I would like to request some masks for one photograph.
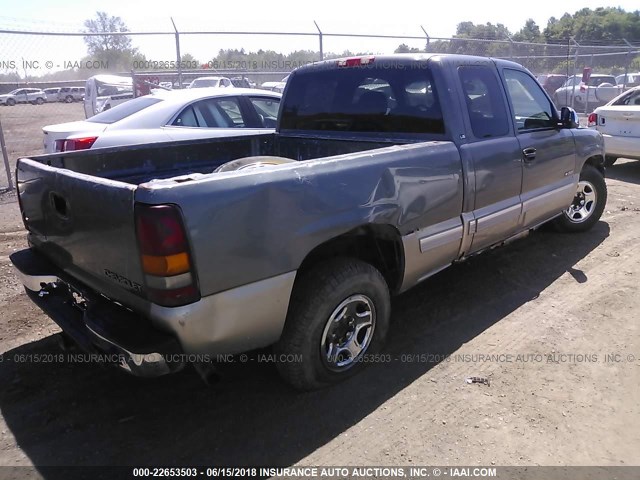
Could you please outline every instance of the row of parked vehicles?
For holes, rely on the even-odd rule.
[[[58,102],[72,103],[78,101],[83,101],[85,94],[85,87],[53,87],[44,89],[30,88],[18,88],[6,94],[0,95],[0,105],[13,106],[20,103],[28,103],[36,105],[41,105],[47,102],[49,103]]]

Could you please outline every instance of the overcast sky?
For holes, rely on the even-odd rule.
[[[531,17],[543,28],[550,16],[560,17],[566,12],[572,13],[584,7],[616,6],[632,12],[640,7],[638,0],[585,0],[573,1],[539,0],[527,2],[476,0],[435,1],[409,0],[390,2],[368,0],[364,2],[340,0],[307,1],[297,0],[221,0],[184,0],[141,2],[130,0],[0,0],[0,29],[59,31],[81,31],[84,19],[93,17],[98,9],[121,17],[132,31],[172,31],[171,16],[180,30],[315,32],[314,19],[326,33],[380,34],[393,35],[422,35],[421,24],[432,37],[449,37],[455,33],[456,25],[462,21],[502,23],[515,33]],[[286,53],[298,49],[318,49],[318,39],[314,37],[255,36],[183,36],[181,41],[182,53],[189,52],[203,62],[212,58],[220,48],[271,49]],[[65,40],[54,37],[8,37],[3,34],[0,40],[0,61],[23,57],[54,57],[74,61],[86,54],[81,38]],[[380,40],[345,38],[324,38],[324,52],[360,51],[391,52],[402,42],[422,49],[425,42],[398,39]],[[134,43],[150,60],[175,60],[175,43],[171,36],[159,37],[134,37]]]

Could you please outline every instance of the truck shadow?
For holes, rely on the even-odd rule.
[[[607,168],[605,177],[634,184],[640,184],[640,161],[636,160],[627,160],[621,159],[612,166]]]
[[[410,363],[399,361],[373,365],[345,383],[316,392],[298,394],[280,381],[272,364],[247,363],[230,367],[227,377],[215,387],[207,388],[191,368],[177,375],[151,380],[138,379],[97,365],[62,362],[41,363],[47,353],[60,354],[53,336],[7,351],[0,366],[0,410],[19,447],[35,465],[200,465],[287,466],[299,461],[348,429],[431,369],[437,363]],[[394,300],[391,332],[386,352],[397,358],[404,354],[450,354],[533,298],[568,271],[582,283],[589,279],[573,266],[609,237],[609,225],[600,221],[589,234],[569,235],[539,232],[508,246],[470,259],[443,272]]]

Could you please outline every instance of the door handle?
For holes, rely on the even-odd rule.
[[[536,159],[536,149],[532,147],[530,147],[522,150],[525,162],[530,162]]]

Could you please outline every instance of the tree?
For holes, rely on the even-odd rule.
[[[400,45],[395,49],[395,53],[419,53],[422,51],[419,49],[414,47],[410,47],[404,43]]]
[[[525,24],[513,37],[513,41],[530,42],[540,43],[542,40],[541,32],[539,27],[533,19],[528,19]]]
[[[109,70],[131,70],[133,60],[139,60],[144,58],[132,44],[130,36],[126,35],[115,35],[112,33],[122,33],[129,32],[128,28],[120,17],[110,16],[105,12],[97,11],[95,19],[89,19],[84,22],[86,33],[99,34],[105,35],[90,35],[84,36],[84,40],[87,46],[88,53],[90,58],[104,62],[108,62]]]

